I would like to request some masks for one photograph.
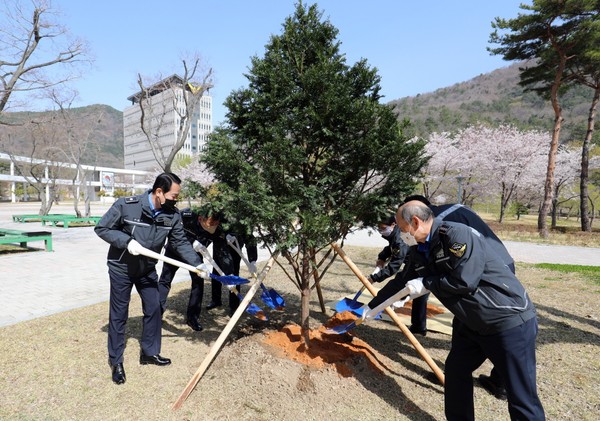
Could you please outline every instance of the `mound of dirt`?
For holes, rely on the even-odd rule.
[[[357,318],[354,314],[348,311],[336,314],[320,327],[309,331],[310,347],[306,346],[302,337],[301,327],[294,323],[285,325],[281,330],[267,332],[263,341],[269,348],[275,356],[286,358],[313,368],[322,368],[328,365],[333,366],[342,377],[352,377],[352,368],[359,360],[364,359],[370,367],[379,372],[383,372],[382,357],[369,344],[355,336],[350,332],[339,335],[324,333],[329,328],[349,323]]]

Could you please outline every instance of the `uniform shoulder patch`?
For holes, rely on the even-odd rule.
[[[125,197],[125,202],[129,204],[132,203],[137,203],[139,202],[139,198],[136,196]]]
[[[446,235],[450,227],[446,224],[442,223],[439,227],[439,229],[438,230],[440,234],[445,235]]]
[[[184,209],[180,210],[180,215],[181,213],[182,218],[190,219],[194,217],[195,216],[193,211],[191,209],[187,208],[188,209]]]
[[[459,258],[463,256],[466,251],[466,244],[464,243],[460,243],[456,242],[452,244],[452,245],[449,249],[450,252],[454,255]]]

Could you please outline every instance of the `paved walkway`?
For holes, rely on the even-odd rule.
[[[31,319],[97,303],[107,301],[109,296],[109,286],[106,263],[108,244],[96,236],[92,227],[56,228],[50,226],[42,227],[40,222],[23,223],[13,223],[11,214],[36,214],[39,208],[39,203],[13,204],[0,202],[0,228],[5,228],[35,231],[44,230],[52,232],[54,252],[36,252],[0,254],[0,327]],[[600,248],[588,248],[561,246],[549,246],[525,243],[507,242],[507,247],[516,260],[522,262],[550,262],[600,266]],[[386,245],[386,241],[373,231],[365,230],[352,235],[345,244],[378,247]],[[92,215],[101,215],[108,209],[108,205],[96,203],[92,205]],[[52,213],[74,213],[72,206],[53,206]],[[174,282],[189,281],[189,274],[181,269],[177,274]],[[263,249],[259,249],[259,261],[267,260],[268,252]],[[43,242],[34,242],[30,246],[43,248]]]

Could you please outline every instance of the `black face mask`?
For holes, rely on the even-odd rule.
[[[169,211],[175,210],[176,205],[177,201],[172,199],[166,199],[165,197],[165,201],[162,205],[161,203],[161,208],[163,208],[166,210],[171,210]]]

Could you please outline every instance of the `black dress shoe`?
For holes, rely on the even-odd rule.
[[[165,366],[171,364],[171,360],[167,358],[162,357],[158,354],[151,356],[147,356],[141,353],[140,358],[140,364],[144,365],[151,364],[161,366]]]
[[[206,306],[207,310],[211,310],[215,308],[219,307],[223,304],[219,303],[211,302]]]
[[[122,362],[111,366],[112,370],[112,378],[113,382],[117,384],[121,384],[125,383],[126,379],[124,368]]]
[[[203,330],[203,328],[201,324],[199,323],[198,319],[194,317],[195,318],[188,318],[186,322],[187,325],[193,330],[198,332]]]
[[[424,336],[426,336],[427,332],[427,329],[417,329],[412,326],[410,326],[409,329],[410,332],[414,334],[418,334]]]
[[[484,375],[480,375],[478,380],[481,386],[487,391],[498,399],[503,400],[507,399],[506,391],[503,385],[498,384],[492,380],[491,376]]]

